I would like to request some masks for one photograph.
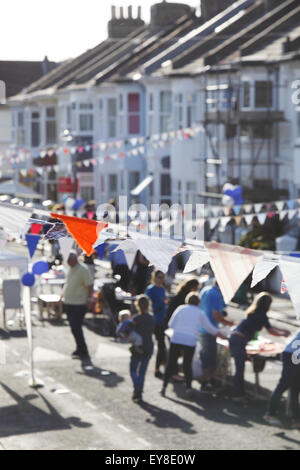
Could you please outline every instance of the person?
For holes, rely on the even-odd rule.
[[[85,218],[91,220],[97,220],[96,213],[95,201],[93,200],[89,200],[85,205],[85,211],[82,215],[82,218]],[[95,252],[89,256],[85,254],[84,255],[84,262],[87,266],[89,270],[93,280],[95,279],[95,267],[94,260],[96,256]]]
[[[148,365],[152,355],[154,346],[152,337],[154,330],[154,318],[149,312],[149,301],[148,297],[144,295],[139,295],[135,304],[139,313],[133,317],[133,321],[135,330],[142,338],[142,346],[144,353],[140,354],[133,351],[130,360],[130,373],[134,389],[132,397],[134,402],[138,402],[142,401],[142,396],[144,387],[145,377]]]
[[[113,272],[113,276],[118,275],[120,276],[120,280],[117,284],[125,291],[127,291],[129,282],[130,272],[127,263],[126,258],[123,251],[119,249],[117,251],[113,251],[118,247],[118,243],[113,243],[109,245],[108,258],[111,263],[111,265]]]
[[[168,308],[166,313],[165,322],[165,328],[168,328],[168,323],[171,317],[174,312],[180,305],[184,305],[187,294],[191,292],[197,292],[200,286],[199,281],[195,278],[191,278],[186,280],[179,285],[176,290],[176,295],[169,301]],[[179,370],[178,363],[174,364],[174,373],[172,378],[177,381],[182,381],[182,376],[178,374]]]
[[[118,315],[119,323],[116,330],[116,337],[127,341],[132,344],[132,347],[130,348],[131,352],[135,352],[143,354],[142,343],[143,343],[142,338],[134,329],[134,324],[131,318],[131,314],[130,310],[121,310]]]
[[[161,391],[162,396],[165,396],[166,389],[177,362],[179,356],[183,351],[183,366],[186,384],[186,390],[187,394],[191,394],[192,374],[192,361],[198,337],[199,328],[202,324],[211,335],[216,336],[219,334],[219,329],[213,325],[203,311],[199,307],[200,300],[198,295],[194,292],[190,292],[186,297],[185,301],[186,305],[179,306],[173,314],[168,324],[171,329],[170,339],[171,343],[168,360],[164,377],[163,387]]]
[[[300,363],[299,358],[300,336],[300,329],[297,333],[285,348],[282,354],[282,369],[281,376],[276,387],[271,396],[268,406],[267,414],[263,417],[269,424],[276,425],[281,425],[281,421],[277,417],[280,404],[280,400],[284,392],[289,389],[290,391],[290,406],[292,417],[292,427],[296,428],[300,428],[299,400],[300,386]]]
[[[232,333],[229,340],[230,351],[235,363],[235,373],[233,387],[233,401],[244,403],[246,401],[246,397],[244,389],[244,376],[245,362],[247,358],[246,349],[247,342],[253,339],[255,333],[260,331],[264,326],[269,333],[275,336],[289,336],[289,331],[271,326],[267,316],[267,313],[270,308],[272,301],[271,295],[267,292],[261,292],[246,311],[246,318],[241,321]]]
[[[151,276],[152,268],[149,264],[149,262],[142,254],[139,249],[138,250],[133,264],[131,268],[131,280],[130,278],[131,289],[134,295],[138,295],[145,292],[148,283]]]
[[[200,357],[202,365],[201,390],[202,393],[207,393],[211,391],[213,387],[211,383],[217,366],[217,346],[216,337],[208,332],[204,327],[200,327],[200,342],[201,344]],[[200,304],[200,309],[204,311],[207,317],[216,328],[220,324],[228,326],[232,326],[233,322],[226,320],[222,312],[225,306],[222,294],[216,281],[215,281],[213,285],[205,286],[200,292],[201,303]]]
[[[155,324],[154,334],[157,342],[157,352],[155,364],[155,377],[162,378],[163,375],[160,370],[160,366],[165,365],[166,359],[166,350],[164,330],[165,330],[165,319],[167,308],[167,300],[165,286],[165,276],[163,272],[159,270],[155,270],[152,275],[152,282],[147,288],[145,294],[151,299],[152,303],[152,307],[154,316]]]
[[[88,268],[82,263],[78,261],[78,257],[76,251],[71,251],[68,258],[67,262],[70,267],[67,276],[62,295],[63,309],[67,316],[76,344],[76,349],[72,354],[72,358],[77,359],[88,359],[89,357],[87,346],[84,337],[82,328],[85,312],[91,308],[93,299],[92,295],[93,291],[93,282]]]

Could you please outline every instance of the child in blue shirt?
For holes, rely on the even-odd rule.
[[[131,318],[131,314],[129,310],[123,310],[119,312],[118,320],[119,318],[119,324],[116,330],[116,336],[122,340],[126,340],[127,342],[132,343],[132,347],[130,349],[132,353],[144,354],[142,346],[143,342],[141,335],[136,332],[134,324]]]

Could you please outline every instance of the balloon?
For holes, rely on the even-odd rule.
[[[33,265],[32,270],[33,274],[40,275],[49,271],[49,265],[47,262],[43,261],[38,261]]]
[[[28,272],[25,274],[24,274],[21,280],[23,285],[26,286],[31,287],[33,286],[35,282],[35,278],[33,274]]]

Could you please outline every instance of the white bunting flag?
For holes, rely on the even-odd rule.
[[[210,229],[213,230],[215,228],[219,221],[219,218],[210,218],[209,221]]]
[[[280,217],[279,215],[280,220],[283,220],[286,216],[288,212],[286,210],[281,212],[280,213]]]
[[[132,267],[134,260],[136,256],[137,250],[136,243],[132,240],[128,239],[123,241],[122,241],[119,245],[114,251],[122,250],[124,253],[129,269]]]
[[[299,287],[300,277],[300,259],[299,261],[293,258],[293,262],[286,257],[282,257],[279,263],[280,269],[284,279],[287,286],[288,292],[296,312],[297,318],[300,318],[300,291]]]
[[[254,208],[256,213],[259,213],[261,211],[263,204],[261,203],[256,203],[255,205],[254,203]]]
[[[285,203],[284,201],[276,201],[275,204],[278,210],[278,211],[282,211],[284,207]]]
[[[279,259],[264,258],[260,260],[259,260],[257,264],[255,266],[253,271],[252,278],[251,288],[252,288],[261,281],[266,278],[271,271],[279,264]]]
[[[214,242],[206,242],[205,245],[209,251],[210,263],[223,296],[225,303],[228,303],[233,297],[240,286],[249,275],[256,264],[263,255],[263,253],[257,250],[253,250],[236,246],[221,244]]]
[[[231,219],[231,217],[227,216],[229,217],[221,217],[220,219],[220,223],[223,228],[225,228],[230,221]]]
[[[297,209],[295,210],[288,210],[288,216],[289,220],[292,220],[297,214],[298,216],[298,211]]]
[[[73,237],[65,237],[59,239],[59,242],[61,253],[63,257],[64,262],[66,262],[68,258],[70,252],[73,246],[74,242],[74,241]]]
[[[257,216],[258,220],[261,225],[264,225],[267,215],[266,213],[261,213],[263,214],[257,214]]]
[[[249,214],[251,215],[244,215],[243,217],[245,220],[247,225],[250,226],[252,223],[254,216],[254,214]]]
[[[193,251],[190,256],[188,261],[186,264],[183,272],[186,273],[199,269],[205,264],[209,262],[209,254],[207,250],[202,250],[204,251]]]

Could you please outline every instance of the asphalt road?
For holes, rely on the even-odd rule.
[[[154,377],[154,359],[150,362],[145,384],[144,403],[136,404],[131,401],[132,387],[129,371],[129,358],[128,345],[117,343],[113,338],[100,336],[93,327],[93,323],[90,319],[84,329],[92,360],[92,365],[86,365],[77,360],[72,360],[70,355],[74,349],[74,343],[67,322],[60,323],[46,320],[41,323],[35,315],[33,321],[33,336],[36,378],[45,385],[37,390],[29,388],[29,357],[26,333],[15,322],[9,334],[0,329],[0,366],[1,370],[0,389],[0,449],[13,450],[115,450],[231,450],[254,449],[264,450],[287,449],[300,449],[300,431],[282,427],[272,427],[266,424],[263,419],[267,404],[266,399],[252,399],[247,407],[234,404],[226,392],[216,397],[200,395],[198,382],[194,381],[194,391],[191,397],[186,397],[183,384],[169,384],[166,398],[160,397],[161,380]],[[280,366],[271,365],[270,375],[279,377]]]

